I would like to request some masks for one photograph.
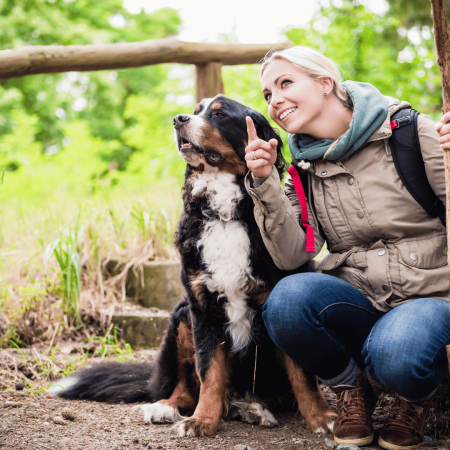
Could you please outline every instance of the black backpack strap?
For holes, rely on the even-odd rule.
[[[418,136],[417,118],[419,114],[416,110],[409,108],[398,110],[391,118],[392,135],[389,140],[394,163],[397,171],[403,183],[408,191],[419,204],[433,217],[439,217],[445,226],[445,207],[441,201],[434,192],[429,183],[426,173]]]

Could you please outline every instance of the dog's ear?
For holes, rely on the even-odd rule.
[[[283,142],[277,132],[270,124],[264,116],[258,112],[249,109],[246,114],[253,120],[257,134],[258,138],[268,141],[271,139],[276,139],[278,143],[277,148],[277,159],[275,165],[280,176],[283,174],[287,167],[287,164],[282,152],[283,148]]]

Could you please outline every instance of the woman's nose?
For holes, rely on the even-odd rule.
[[[275,107],[283,103],[284,99],[280,92],[272,92],[271,102],[272,107]]]

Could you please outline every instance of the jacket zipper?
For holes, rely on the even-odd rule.
[[[332,229],[338,241],[340,241],[339,235],[338,235],[336,231],[330,215],[328,210],[326,198],[326,190],[324,181],[322,179],[321,185],[322,183],[322,187],[324,200],[325,209]]]

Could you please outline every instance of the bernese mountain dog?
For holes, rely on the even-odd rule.
[[[247,142],[246,115],[252,118],[259,137],[267,141],[274,138],[278,141],[276,166],[281,178],[286,168],[282,152],[282,141],[263,115],[222,95],[197,104],[193,115],[181,114],[174,117],[175,137],[180,155],[187,163],[183,193],[184,206],[175,236],[175,243],[181,256],[181,279],[188,295],[172,311],[169,325],[155,364],[135,364],[103,363],[74,376],[74,383],[59,393],[60,397],[112,402],[152,402],[140,406],[146,423],[177,423],[179,436],[200,436],[213,435],[220,429],[221,419],[240,418],[244,421],[266,427],[278,425],[274,412],[299,410],[311,430],[318,432],[331,431],[335,417],[321,393],[314,375],[303,370],[273,344],[268,335],[262,319],[262,307],[276,283],[288,273],[278,269],[264,245],[253,211],[253,201],[243,185],[248,170],[244,159]]]

